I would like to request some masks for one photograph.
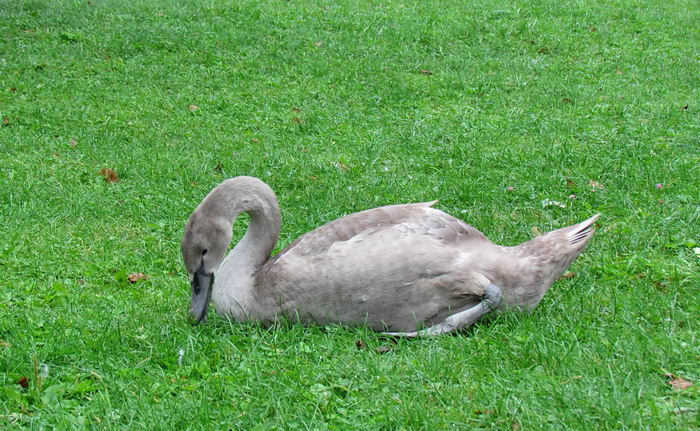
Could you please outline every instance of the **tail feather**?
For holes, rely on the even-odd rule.
[[[599,213],[584,221],[571,227],[568,234],[569,240],[571,245],[574,245],[589,238],[595,230],[594,225],[595,221],[597,221],[600,216]]]

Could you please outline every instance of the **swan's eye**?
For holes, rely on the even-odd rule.
[[[202,256],[206,255],[208,251],[208,249],[203,249],[202,252]]]

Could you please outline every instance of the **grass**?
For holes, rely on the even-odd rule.
[[[700,231],[700,38],[696,29],[700,11],[696,1],[395,1],[375,2],[331,1],[1,1],[0,6],[0,233],[0,426],[9,429],[378,429],[697,429],[700,425],[699,261]],[[571,270],[576,276],[559,280],[532,314],[503,313],[479,324],[465,334],[432,339],[388,341],[365,329],[309,328],[283,324],[270,329],[231,323],[214,315],[206,325],[193,327],[185,320],[189,292],[178,249],[183,226],[190,212],[214,185],[237,174],[259,176],[276,190],[284,213],[280,248],[304,232],[347,213],[386,204],[440,199],[440,208],[471,223],[498,243],[515,244],[532,237],[534,227],[545,232],[603,212],[598,233]],[[666,374],[695,383],[674,391]],[[98,172],[112,168],[121,181],[107,184]],[[126,274],[142,271],[151,278],[130,284]],[[541,204],[546,199],[565,203],[565,208]]]

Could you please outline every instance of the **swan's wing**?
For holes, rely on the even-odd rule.
[[[384,207],[358,213],[336,220],[303,236],[282,251],[261,269],[255,291],[260,316],[271,316],[277,310],[288,313],[306,323],[329,323],[366,324],[377,330],[409,331],[443,321],[447,316],[478,304],[490,280],[472,269],[471,259],[486,238],[473,227],[425,204],[413,204]]]
[[[437,201],[432,202],[386,206],[351,214],[328,223],[314,230],[303,235],[288,245],[270,260],[266,266],[271,266],[279,259],[290,253],[299,256],[315,256],[323,254],[333,245],[342,242],[350,241],[361,236],[367,237],[374,233],[388,228],[392,228],[407,235],[429,235],[441,241],[446,245],[453,245],[463,240],[470,239],[488,240],[479,231],[462,221],[432,207]]]

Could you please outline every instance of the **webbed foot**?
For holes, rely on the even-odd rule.
[[[398,337],[414,337],[440,335],[462,329],[470,326],[487,314],[496,309],[501,305],[503,297],[501,288],[494,284],[490,284],[486,287],[484,295],[479,303],[470,308],[449,316],[442,322],[422,330],[410,332],[383,332],[382,335]]]

